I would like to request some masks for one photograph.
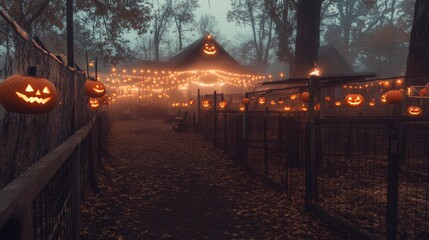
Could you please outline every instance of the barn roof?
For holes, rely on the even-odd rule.
[[[210,35],[205,35],[177,53],[168,61],[169,66],[173,68],[178,70],[205,69],[214,69],[223,70],[231,72],[243,72],[245,69]]]

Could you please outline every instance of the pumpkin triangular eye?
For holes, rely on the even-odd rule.
[[[43,90],[43,93],[48,94],[50,94],[50,92],[48,88],[46,86]]]
[[[29,83],[25,91],[28,92],[34,92],[34,90]]]
[[[352,97],[349,97],[348,100],[351,101],[352,101]]]

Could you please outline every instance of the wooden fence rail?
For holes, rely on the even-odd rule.
[[[17,177],[0,191],[0,239],[79,239],[79,223],[81,196],[83,189],[82,182],[87,179],[91,187],[96,191],[97,185],[97,167],[100,156],[100,149],[108,127],[108,115],[105,111],[96,116],[61,144]],[[57,196],[58,189],[68,192],[62,202],[56,203],[53,196],[49,200],[46,194],[41,192],[47,191]],[[88,170],[86,174],[81,174],[81,162],[87,162]],[[88,153],[82,154],[83,144],[89,145]],[[51,209],[57,205],[61,206],[58,213]],[[66,179],[66,181],[56,182],[56,179]],[[39,197],[44,201],[34,202]],[[70,217],[62,220],[62,215]],[[70,231],[64,231],[60,228],[66,228]],[[47,215],[42,215],[46,212],[52,213]],[[40,221],[39,225],[33,221]]]

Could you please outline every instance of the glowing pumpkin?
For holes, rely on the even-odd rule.
[[[224,108],[227,106],[227,101],[225,100],[221,100],[219,103],[219,107],[223,109]]]
[[[290,99],[293,100],[297,99],[296,98],[296,94],[292,94],[291,96],[290,94]]]
[[[29,67],[27,70],[27,75],[16,74],[9,77],[0,85],[0,90],[1,102],[4,108],[9,112],[33,114],[37,114],[50,112],[55,107],[58,100],[56,88],[49,80],[36,77],[36,67]]]
[[[280,99],[279,101],[278,99],[278,104],[282,105],[283,103],[284,105],[284,100]]]
[[[369,102],[369,106],[373,107],[374,105],[375,107],[375,100],[373,99]]]
[[[291,109],[291,107],[290,106],[286,106],[284,107],[285,111],[290,111]]]
[[[245,106],[241,105],[239,109],[240,111],[244,112],[245,110]]]
[[[307,111],[307,107],[304,103],[301,107],[301,111]]]
[[[270,104],[271,102],[271,105],[276,105],[276,101],[275,100],[271,100]]]
[[[104,84],[98,81],[96,81],[92,79],[87,79],[89,80],[86,80],[84,85],[85,91],[87,96],[96,98],[98,97],[102,97],[105,93],[105,89]]]
[[[203,48],[203,52],[208,55],[214,55],[217,51],[217,50],[213,43],[205,43]]]
[[[189,105],[193,105],[194,104],[194,100],[192,99],[189,100]]]
[[[300,97],[301,101],[306,102],[308,102],[309,98],[309,93],[307,92],[302,92],[300,95]]]
[[[402,93],[398,90],[391,90],[387,92],[386,91],[386,96],[385,98],[387,103],[393,104],[398,103],[402,101],[403,97]]]
[[[259,97],[258,99],[258,103],[261,104],[265,104],[266,99],[264,98],[266,97]]]
[[[242,104],[246,106],[250,103],[250,99],[245,97],[245,98],[242,99]]]
[[[341,106],[341,101],[335,101],[334,105],[335,103],[335,106]]]
[[[382,94],[381,98],[381,102],[386,103],[387,102],[386,98],[386,94]]]
[[[91,109],[96,109],[100,106],[100,102],[99,99],[95,98],[89,98],[88,103]]]
[[[364,99],[362,95],[354,93],[346,95],[345,100],[346,104],[351,107],[358,107],[360,106],[364,103]]]
[[[419,116],[421,115],[423,111],[422,111],[421,107],[417,106],[409,106],[407,109],[408,114],[412,116]]]
[[[210,105],[210,103],[208,99],[206,99],[202,101],[202,103],[203,107],[208,108]]]

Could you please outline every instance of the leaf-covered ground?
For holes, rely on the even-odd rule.
[[[311,214],[304,212],[302,196],[293,196],[291,200],[285,193],[279,192],[263,184],[260,179],[254,177],[219,151],[214,151],[210,143],[191,133],[175,133],[170,126],[159,120],[137,120],[133,121],[115,121],[107,146],[107,150],[111,156],[103,160],[104,170],[99,173],[100,189],[99,194],[92,194],[86,197],[86,203],[82,206],[81,223],[81,239],[89,239],[244,239],[346,239],[345,235],[332,228]]]

